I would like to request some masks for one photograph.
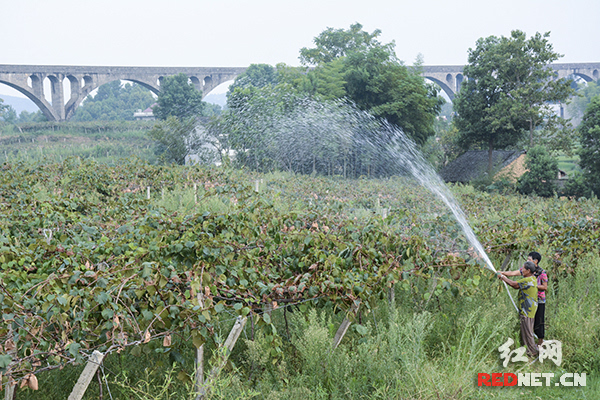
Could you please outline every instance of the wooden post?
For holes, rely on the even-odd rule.
[[[336,349],[347,331],[351,323],[347,317],[346,317],[338,329],[334,337],[332,345],[333,349]]]
[[[99,351],[95,350],[92,354],[77,382],[67,400],[81,400],[90,383],[99,367],[102,362],[105,355]]]
[[[336,349],[346,333],[351,323],[348,317],[346,317],[338,329],[334,337],[332,345],[332,349]],[[352,311],[355,315],[358,310],[360,303],[354,303],[350,311]]]
[[[205,398],[209,383],[216,378],[220,372],[225,366],[230,353],[244,328],[247,321],[247,317],[238,316],[235,323],[228,336],[223,346],[218,350],[224,352],[219,357],[220,359],[212,369],[210,374],[204,385],[200,389],[196,398],[197,400]]]
[[[203,358],[204,352],[204,345],[202,345],[197,348],[196,355],[196,373],[195,388],[198,393],[202,392],[204,384],[204,356]],[[204,308],[203,294],[198,292],[197,297],[201,309]]]
[[[8,369],[9,373],[8,378],[5,389],[5,400],[13,400],[16,386],[16,382],[13,381],[10,372],[11,367],[10,364]],[[8,348],[7,343],[5,343],[6,349],[8,354],[14,359],[16,359],[17,349],[16,343],[13,342],[14,337],[13,334],[12,322],[9,325],[9,329],[8,336],[11,343],[12,341],[12,348]]]
[[[230,332],[223,346],[223,352],[222,359],[211,371],[209,379],[214,379],[218,375],[220,371],[225,365],[230,354],[246,324],[248,318],[244,317],[238,316],[235,323]]]

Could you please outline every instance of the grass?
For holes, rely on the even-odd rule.
[[[69,157],[92,158],[102,163],[114,164],[118,159],[134,156],[152,162],[156,160],[153,147],[153,143],[147,136],[146,130],[138,129],[133,123],[130,130],[101,132],[87,131],[75,128],[56,131],[40,129],[32,131],[20,132],[13,129],[1,132],[0,139],[0,162],[11,162],[21,160],[28,162],[59,162]]]

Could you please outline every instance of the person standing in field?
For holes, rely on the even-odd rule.
[[[542,258],[540,253],[534,251],[534,252],[529,253],[527,261],[533,262],[536,266],[536,271],[533,273],[537,280],[538,298],[538,306],[534,320],[534,333],[538,340],[538,346],[543,343],[545,336],[545,312],[546,292],[548,285],[548,279],[547,272],[539,266]],[[522,275],[522,267],[518,271],[507,271],[501,273],[505,276],[517,276]]]
[[[502,273],[497,274],[498,278],[506,283],[513,288],[519,290],[518,300],[519,302],[519,316],[520,320],[521,336],[523,343],[527,348],[527,354],[531,357],[536,357],[539,351],[535,341],[533,332],[534,320],[538,305],[538,295],[537,282],[534,273],[537,268],[534,262],[526,261],[523,266],[522,271],[523,278],[515,281],[508,278]]]

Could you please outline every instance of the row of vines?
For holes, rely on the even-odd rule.
[[[397,177],[386,181],[325,179],[287,175],[254,175],[249,172],[195,167],[153,166],[138,160],[124,160],[117,168],[75,158],[53,164],[4,163],[0,172],[0,299],[2,319],[0,326],[0,372],[17,382],[38,372],[80,362],[95,349],[104,352],[119,351],[162,338],[167,346],[173,334],[189,339],[197,347],[212,339],[216,321],[232,315],[253,316],[272,341],[272,357],[281,353],[279,336],[264,307],[303,301],[332,305],[345,313],[358,303],[367,307],[397,282],[412,291],[416,282],[435,280],[435,291],[414,294],[426,298],[447,293],[453,296],[475,296],[480,275],[468,280],[460,277],[466,270],[477,271],[478,257],[470,251],[455,222],[431,196],[410,182]],[[481,240],[494,259],[501,260],[508,254],[520,254],[542,244],[552,249],[552,267],[557,273],[576,274],[580,254],[600,251],[599,202],[552,199],[534,203],[522,197],[493,197],[458,187],[456,192]],[[196,198],[190,212],[177,212],[160,202],[166,194],[194,190]],[[209,207],[217,200],[226,212]]]

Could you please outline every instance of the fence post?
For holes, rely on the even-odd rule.
[[[195,388],[198,393],[202,393],[204,382],[204,344],[203,344],[197,348],[196,355],[196,377]],[[204,307],[203,294],[198,292],[197,297],[200,308],[203,309]]]
[[[12,323],[10,323],[9,328],[8,336],[10,339],[5,342],[5,348],[10,356],[14,359],[16,359],[17,351],[17,345],[13,342],[14,337],[13,332]],[[6,384],[5,393],[5,400],[13,400],[16,386],[16,382],[13,380],[11,375],[8,375],[8,379]],[[10,365],[7,371],[10,371],[11,367]]]
[[[332,345],[332,349],[336,349],[346,333],[351,323],[348,317],[346,317],[338,329],[334,337]],[[350,311],[352,311],[355,315],[358,310],[360,303],[361,302],[357,303],[354,303],[352,306]]]
[[[102,362],[105,355],[99,351],[95,350],[90,357],[83,371],[73,389],[67,400],[81,400],[90,383],[99,367]]]
[[[208,384],[217,377],[220,372],[225,366],[228,358],[240,335],[247,321],[247,317],[238,316],[235,323],[228,336],[223,346],[218,351],[224,352],[219,356],[220,360],[218,360],[216,365],[212,368],[211,372],[204,385],[200,389],[196,398],[196,400],[203,399],[208,389]]]

